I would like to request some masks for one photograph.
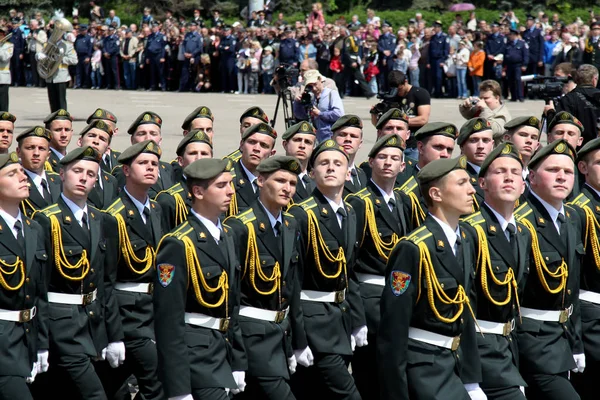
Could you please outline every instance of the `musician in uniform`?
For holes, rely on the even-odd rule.
[[[97,174],[97,180],[92,190],[88,195],[88,202],[95,207],[101,210],[109,206],[118,197],[118,187],[116,178],[99,167]],[[83,129],[78,140],[79,147],[91,147],[101,155],[105,154],[111,142],[113,132],[110,126],[102,120],[94,120]]]
[[[375,144],[369,153],[368,161],[372,175],[365,188],[355,194],[350,195],[345,199],[354,208],[357,218],[357,243],[355,271],[365,312],[368,330],[368,345],[355,349],[352,372],[362,399],[379,399],[378,377],[376,355],[376,339],[380,318],[379,304],[385,281],[385,269],[390,253],[400,238],[405,236],[411,231],[410,218],[404,211],[410,209],[404,205],[410,201],[404,193],[394,190],[396,179],[402,168],[405,143],[398,135],[393,133],[382,136]]]
[[[553,118],[548,125],[547,143],[551,143],[554,141],[562,139],[566,140],[573,149],[578,149],[583,142],[583,136],[584,126],[578,118],[565,111],[559,111]],[[578,196],[580,192],[582,181],[578,170],[576,167],[574,177],[574,182],[573,189],[567,199],[571,200]]]
[[[235,193],[228,215],[235,215],[248,209],[258,196],[259,190],[257,182],[257,173],[256,169],[261,161],[273,155],[275,152],[274,148],[277,136],[276,132],[268,123],[263,123],[252,125],[244,131],[239,147],[241,152],[241,156],[239,160],[233,164],[233,168]],[[227,157],[223,159],[231,159]]]
[[[14,129],[14,124],[16,120],[16,116],[15,116],[9,112],[0,112],[0,154],[8,154],[13,141]]]
[[[53,172],[44,170],[44,165],[49,153],[50,131],[41,126],[35,126],[26,130],[17,137],[17,147],[16,151],[21,161],[28,183],[30,189],[28,198],[24,199],[21,204],[21,209],[26,216],[31,217],[34,212],[45,208],[57,202],[62,190],[60,176]]]
[[[63,109],[61,109],[51,113],[43,121],[45,128],[51,132],[50,153],[48,159],[48,163],[45,164],[45,169],[58,173],[60,168],[59,162],[67,153],[67,148],[71,141],[73,132],[72,123],[73,120],[69,112]]]
[[[296,219],[300,230],[299,257],[301,292],[301,303],[304,317],[302,326],[293,332],[296,361],[301,367],[292,378],[293,388],[298,398],[305,399],[314,396],[332,398],[361,399],[348,368],[355,347],[367,345],[367,329],[362,302],[356,280],[350,278],[354,275],[352,262],[356,245],[356,215],[352,207],[343,200],[344,183],[350,175],[348,154],[332,138],[319,143],[310,160],[311,175],[316,186],[312,196],[303,202],[292,206],[289,211]]]
[[[575,152],[567,142],[561,139],[549,144],[538,151],[528,164],[529,171],[530,190],[526,197],[527,201],[514,211],[516,220],[527,226],[532,236],[532,253],[530,257],[530,273],[521,299],[521,313],[522,321],[517,328],[520,370],[527,384],[526,397],[533,400],[580,399],[569,380],[570,371],[582,373],[585,368],[585,357],[581,334],[580,307],[579,297],[581,261],[584,250],[582,240],[582,224],[576,210],[564,203],[573,186]]]
[[[105,109],[101,108],[97,108],[88,118],[86,121],[87,124],[91,124],[94,120],[102,120],[111,128],[112,132],[112,136],[118,135],[117,119],[116,115],[109,111]],[[114,150],[109,146],[105,153],[103,155],[101,163],[101,167],[105,172],[110,173],[114,167],[118,164],[117,162],[118,158],[121,153]]]
[[[0,30],[0,110],[9,111],[9,87],[12,83],[10,67],[10,63],[14,50],[14,44],[7,40],[8,27],[1,27]]]
[[[423,225],[398,243],[390,254],[385,274],[385,285],[381,299],[381,318],[377,339],[377,361],[379,366],[381,398],[386,400],[407,399],[417,400],[446,399],[486,399],[480,387],[481,375],[472,307],[469,299],[473,286],[472,278],[475,255],[472,238],[459,220],[460,216],[471,212],[474,192],[466,167],[466,156],[457,158],[435,160],[423,167],[418,174],[418,181],[429,211]]]
[[[496,147],[485,159],[480,166],[478,186],[484,194],[479,211],[466,218],[465,222],[472,226],[472,235],[475,239],[475,254],[480,255],[473,267],[475,272],[476,302],[473,306],[477,319],[477,340],[482,369],[482,381],[480,385],[489,400],[496,399],[516,399],[525,400],[524,391],[525,382],[519,373],[517,341],[515,327],[519,323],[520,301],[530,269],[529,260],[531,249],[531,234],[524,224],[516,222],[513,214],[515,202],[524,191],[524,182],[521,176],[523,165],[520,155],[512,143],[506,142]]]
[[[214,116],[212,112],[209,107],[203,106],[199,106],[187,116],[184,120],[182,124],[183,136],[187,135],[190,131],[196,129],[200,129],[210,136],[208,137],[212,140],[214,131],[213,133]]]
[[[146,111],[139,115],[129,128],[127,132],[131,135],[131,145],[147,140],[152,140],[160,146],[162,141],[162,134],[161,130],[162,124],[162,120],[159,115],[150,111]],[[169,188],[174,185],[173,178],[173,173],[171,165],[167,162],[161,161],[159,171],[159,177],[156,184],[152,186],[149,192],[150,197],[153,198],[161,191]],[[117,178],[118,186],[120,189],[125,185],[125,181],[121,166],[117,165],[111,173]]]
[[[47,385],[42,388],[41,397],[62,398],[64,393],[73,390],[80,399],[106,399],[104,389],[92,363],[93,358],[106,358],[112,368],[116,368],[125,360],[125,347],[123,341],[123,330],[113,289],[113,282],[107,279],[106,270],[116,263],[117,248],[116,237],[117,228],[114,218],[87,204],[87,196],[95,184],[101,155],[90,147],[79,147],[66,155],[61,161],[60,175],[63,182],[63,192],[56,203],[34,214],[34,218],[42,227],[49,257],[50,268],[47,272],[49,312],[50,354],[52,367]]]
[[[182,173],[178,182],[168,189],[160,192],[156,195],[155,200],[161,205],[162,211],[162,224],[165,232],[169,232],[186,220],[192,205],[192,195],[188,188],[187,181],[187,177]],[[176,150],[178,165],[182,171],[189,165],[198,159],[207,158],[212,158],[213,153],[212,142],[208,135],[204,130],[196,129],[192,129],[179,143]]]
[[[0,264],[2,264],[2,285],[0,289],[0,323],[2,327],[2,339],[0,343],[2,354],[0,361],[0,399],[5,400],[21,399],[26,400],[33,399],[26,382],[31,383],[37,374],[48,370],[49,341],[48,330],[47,275],[49,250],[46,246],[41,226],[20,212],[19,205],[29,194],[26,175],[19,163],[19,159],[16,153],[0,155]]]
[[[115,283],[114,291],[117,301],[123,326],[126,360],[120,368],[109,370],[104,383],[108,398],[114,398],[114,395],[131,374],[136,377],[140,395],[145,399],[164,399],[162,386],[157,376],[158,359],[154,332],[153,289],[155,278],[155,255],[158,244],[163,235],[160,206],[149,198],[148,191],[158,178],[158,172],[161,149],[151,139],[133,145],[124,151],[119,158],[126,180],[126,184],[116,201],[105,211],[116,219],[118,228],[118,262],[108,268],[107,273]]]
[[[245,110],[240,117],[240,134],[242,137],[244,133],[250,126],[263,123],[269,124],[269,119],[266,113],[260,107],[254,106]],[[238,149],[224,157],[233,161],[234,162],[238,162],[241,157],[241,151],[238,147]]]
[[[492,150],[494,142],[493,139],[493,134],[490,121],[484,118],[476,117],[468,121],[460,128],[460,132],[456,141],[461,150],[461,154],[465,155],[467,160],[467,166],[466,170],[470,177],[471,184],[476,190],[474,210],[478,210],[483,201],[483,192],[478,183],[478,176],[482,164]]]
[[[600,21],[595,20],[591,24],[589,37],[585,39],[584,51],[582,55],[582,64],[590,64],[600,69]]]
[[[236,393],[244,389],[247,364],[244,344],[238,319],[240,300],[240,263],[237,258],[231,231],[221,224],[220,216],[228,210],[234,191],[232,185],[231,162],[227,160],[211,159],[200,159],[189,165],[184,171],[188,181],[188,190],[192,193],[193,203],[188,220],[164,237],[159,245],[156,264],[157,277],[154,292],[155,330],[159,364],[159,379],[163,384],[166,397],[184,400],[228,400],[226,388]]]
[[[295,398],[288,383],[291,374],[295,372],[296,362],[290,337],[301,318],[298,256],[297,241],[299,232],[294,216],[283,211],[291,200],[298,182],[298,175],[301,171],[300,162],[293,156],[275,156],[262,161],[257,168],[258,184],[261,189],[258,200],[246,211],[225,221],[225,225],[231,227],[234,237],[242,272],[240,318],[240,325],[248,358],[247,387],[242,398],[283,400]]]
[[[295,193],[292,198],[293,203],[298,203],[311,196],[314,189],[314,181],[309,177],[308,164],[314,150],[316,143],[316,130],[310,122],[306,121],[302,121],[289,127],[282,136],[282,144],[287,156],[296,157],[300,163],[301,172],[298,175],[298,181]]]

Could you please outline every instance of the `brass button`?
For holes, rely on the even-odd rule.
[[[263,265],[267,263],[266,262],[264,259],[262,262]]]
[[[69,254],[72,254],[72,250],[69,250]]]
[[[91,271],[91,273],[95,273],[95,270],[93,268],[89,271]]]
[[[512,337],[509,337],[509,341],[513,342],[512,341]]]
[[[229,342],[229,339],[227,338],[224,339],[228,342]]]
[[[571,289],[568,289],[567,292],[570,296],[571,294]]]
[[[460,320],[461,324],[464,324],[464,318],[461,318]]]
[[[25,283],[29,283],[30,282],[30,278],[28,276],[25,281],[27,282]]]
[[[342,312],[346,312],[347,308],[348,307],[342,306],[341,308]]]
[[[25,332],[26,330],[26,333],[29,333],[29,328],[26,328]]]
[[[500,268],[498,267],[500,266],[496,266],[496,271],[499,271]]]
[[[444,288],[444,283],[441,283],[441,288]]]
[[[28,295],[27,294],[25,298],[28,300],[30,299],[30,296]]]
[[[547,261],[549,261],[549,257],[546,256],[545,259]]]
[[[286,286],[286,281],[283,281],[282,285],[285,286]]]
[[[94,284],[92,281],[89,285],[90,288],[94,288]]]
[[[210,277],[211,275],[211,273],[209,272],[207,272],[207,277]]]
[[[90,316],[94,316],[94,312],[92,311],[90,311],[89,314]]]

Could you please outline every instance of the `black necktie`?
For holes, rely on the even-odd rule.
[[[341,229],[343,230],[344,228],[345,218],[347,215],[346,211],[343,207],[339,207],[337,211],[337,215],[338,213],[341,217]]]
[[[151,224],[151,219],[150,210],[148,207],[144,207],[143,214],[145,217],[145,223],[148,228],[150,228]]]
[[[88,220],[87,213],[85,212],[83,212],[81,220],[81,223],[82,227],[86,232],[89,231]]]
[[[460,233],[461,232],[459,232],[456,237],[456,243],[455,241],[456,250],[455,255],[459,260],[461,256],[462,258],[462,248],[461,243],[462,245],[462,239]]]
[[[388,205],[392,213],[393,213],[395,208],[396,204],[395,200],[392,198],[391,197],[388,201]]]
[[[566,219],[564,215],[565,214],[559,213],[557,219],[559,222],[559,233],[561,236],[566,235],[566,227],[567,227],[566,223]]]
[[[228,261],[228,257],[227,244],[224,232],[222,231],[221,230],[218,246],[219,248],[226,261]]]
[[[518,249],[516,237],[516,226],[511,223],[510,222],[507,226],[506,230],[508,231],[509,235],[509,242],[515,259],[518,263]]]
[[[48,188],[48,184],[46,180],[44,179],[41,180],[42,194],[44,198],[47,202],[51,202],[51,195]]]
[[[20,220],[16,220],[14,226],[17,232],[17,241],[22,248],[25,249],[25,240],[23,232],[23,226],[21,221]]]
[[[281,235],[281,222],[279,221],[277,221],[274,227],[274,232],[276,237],[280,237]]]
[[[352,180],[353,184],[358,187],[360,184],[360,180],[358,176],[358,174],[356,168],[352,168],[351,170]]]
[[[311,190],[311,186],[309,177],[306,174],[301,178],[306,189],[306,190],[310,192]]]

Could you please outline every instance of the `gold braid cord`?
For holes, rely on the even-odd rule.
[[[420,226],[425,219],[426,215],[421,206],[418,198],[413,191],[407,194],[411,201],[411,210],[412,221],[414,221],[415,227]]]
[[[279,303],[281,305],[281,274],[279,262],[276,260],[271,276],[267,276],[261,268],[258,245],[254,226],[252,222],[245,223],[248,230],[247,253],[245,261],[245,271],[249,271],[249,279],[252,286],[256,292],[264,296],[270,295],[278,291]],[[256,284],[256,274],[264,282],[273,284],[272,288],[267,291],[261,291]]]
[[[322,236],[319,229],[319,222],[313,210],[306,210],[308,218],[308,228],[309,244],[308,249],[313,248],[314,260],[316,265],[321,275],[327,279],[337,279],[343,270],[345,279],[347,277],[346,262],[343,248],[341,246],[336,257],[331,253]],[[326,274],[322,267],[320,259],[320,250],[322,250],[325,257],[330,263],[338,263],[338,270],[332,275]]]
[[[477,266],[481,279],[482,288],[488,300],[498,307],[508,305],[512,297],[512,293],[514,290],[514,294],[520,316],[520,304],[518,296],[518,286],[513,268],[509,267],[504,280],[500,281],[495,275],[492,267],[488,244],[487,237],[483,229],[480,225],[474,227],[478,235],[479,250],[477,258]],[[502,301],[494,299],[489,290],[488,277],[488,273],[492,278],[494,285],[502,287],[503,286],[507,286],[507,297]],[[511,289],[511,283],[513,289]]]
[[[376,222],[374,209],[372,201],[368,198],[364,198],[365,206],[365,215],[366,225],[365,230],[367,226],[370,233],[374,244],[377,251],[380,257],[387,262],[390,254],[392,250],[395,246],[399,240],[398,234],[394,233],[393,232],[392,237],[389,242],[384,242],[379,235],[379,234]]]
[[[186,204],[182,197],[179,193],[175,193],[173,196],[175,199],[176,206],[175,209],[176,210],[175,225],[177,226],[184,222],[187,219],[189,212],[187,208]]]
[[[593,213],[589,206],[585,205],[579,207],[585,212],[586,218],[586,225],[584,241],[585,249],[587,250],[589,245],[591,248],[592,252],[596,266],[596,268],[600,269],[600,245],[598,239],[597,230],[600,226]]]
[[[131,245],[130,239],[127,230],[126,224],[121,214],[116,214],[115,217],[118,224],[119,242],[120,252],[130,270],[134,273],[140,275],[145,274],[148,270],[154,266],[155,257],[156,255],[154,250],[151,245],[146,246],[145,256],[142,258],[137,257]],[[132,264],[132,259],[135,264],[147,264],[140,270],[136,269]]]
[[[239,211],[238,208],[237,193],[235,193],[235,186],[232,180],[231,185],[234,191],[234,193],[231,200],[228,212],[228,216],[233,216],[237,215]]]
[[[550,271],[544,261],[540,248],[536,230],[532,223],[525,218],[518,220],[527,227],[531,233],[532,239],[532,251],[538,275],[540,282],[546,291],[552,294],[556,294],[564,290],[566,286],[568,275],[568,268],[566,263],[563,258],[561,263],[554,272]],[[546,279],[546,274],[550,277],[556,279],[560,279],[560,283],[555,289],[551,289]]]
[[[11,264],[7,264],[2,260],[0,260],[0,285],[5,289],[9,291],[14,291],[18,290],[22,287],[25,280],[25,269],[23,261],[20,257],[17,257],[15,262]],[[11,276],[15,274],[20,269],[21,276],[20,280],[18,284],[14,286],[10,286],[6,280],[4,276]],[[12,268],[12,270],[6,270],[1,267]]]
[[[68,280],[75,281],[82,281],[87,275],[90,269],[89,261],[87,255],[87,250],[83,248],[81,258],[75,265],[69,263],[65,254],[62,244],[62,232],[60,224],[56,216],[52,215],[49,217],[51,224],[51,229],[52,245],[56,267],[62,277]],[[69,276],[64,272],[63,267],[69,270],[74,270],[82,268],[82,272],[80,276]]]

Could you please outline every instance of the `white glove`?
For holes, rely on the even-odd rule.
[[[579,373],[583,373],[585,369],[586,365],[585,354],[574,354],[573,357],[576,364],[576,368],[572,369],[572,372]]]
[[[354,335],[351,335],[350,340],[351,347],[351,351],[354,352],[356,347],[356,339]]]
[[[40,53],[36,53],[36,56],[35,56],[38,61],[40,61],[48,57],[43,53],[41,51]]]
[[[525,395],[525,387],[523,386],[519,386],[520,391],[524,394],[522,395]]]
[[[291,375],[292,375],[296,372],[297,362],[295,355],[292,355],[291,357],[287,359],[288,363],[288,367],[290,374]]]
[[[116,368],[124,362],[125,358],[125,347],[123,341],[115,342],[110,343],[106,349],[106,358],[112,368]]]
[[[63,55],[65,51],[63,50],[65,49],[61,48],[59,50],[59,54],[62,55]]]
[[[191,394],[186,394],[188,395],[182,395],[168,398],[168,400],[193,400],[193,398]]]
[[[245,379],[245,372],[243,371],[233,371],[232,374],[237,386],[237,388],[233,389],[231,389],[231,393],[234,394],[234,395],[244,391],[246,386]]]
[[[487,397],[481,388],[480,388],[478,383],[471,383],[469,384],[465,384],[464,386],[467,391],[469,396],[471,400],[487,400]]]
[[[307,367],[313,365],[314,361],[314,357],[309,347],[308,346],[302,350],[294,350],[294,354],[297,362],[297,364]]]
[[[49,354],[48,350],[37,351],[38,374],[39,373],[47,372],[49,365],[48,360]]]
[[[29,383],[33,383],[37,374],[38,374],[39,366],[37,362],[34,362],[32,368],[31,372],[31,376],[26,378],[26,382]]]
[[[361,347],[368,345],[367,337],[368,331],[368,330],[367,326],[361,326],[361,327],[354,329],[352,333],[352,338],[354,338],[356,346]],[[354,352],[354,347],[352,349]]]

